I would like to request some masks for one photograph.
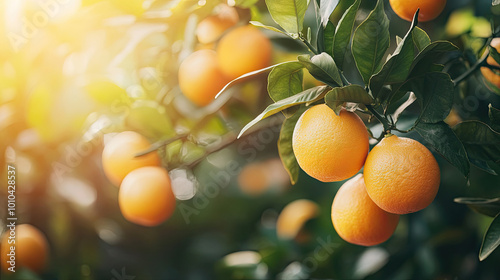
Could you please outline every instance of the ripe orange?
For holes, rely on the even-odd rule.
[[[246,73],[250,72],[270,66],[271,61],[272,47],[270,40],[259,30],[255,27],[248,25],[233,29],[227,35],[223,36],[217,47],[217,56],[219,64],[223,72],[231,79],[238,77]]]
[[[170,178],[166,170],[160,167],[152,167],[151,166],[137,169],[129,173],[124,179],[120,187],[119,194],[119,203],[120,209],[124,217],[131,222],[145,226],[156,226],[168,219],[174,211],[176,202],[174,194],[172,190]]]
[[[15,227],[15,244],[9,242],[9,235],[10,231],[7,231],[3,236],[1,244],[1,266],[3,270],[7,272],[10,265],[7,261],[9,261],[11,257],[7,255],[11,252],[11,246],[15,246],[15,259],[16,273],[20,266],[21,267],[27,268],[35,272],[39,273],[43,271],[47,265],[49,248],[48,242],[44,234],[40,230],[29,224],[22,224]]]
[[[439,167],[432,153],[425,146],[414,140],[393,135],[383,139],[381,142],[374,147],[367,157],[364,169],[364,173],[367,192],[373,201],[381,208],[388,212],[398,214],[405,214],[415,212],[425,208],[433,201],[438,191],[440,180],[440,172]]]
[[[365,246],[373,246],[385,242],[393,233],[398,225],[399,215],[389,213],[381,209],[371,200],[366,191],[362,173],[344,183],[338,191],[333,202],[331,215],[333,226],[341,238],[350,243]]]
[[[180,66],[178,75],[179,83],[182,92],[190,101],[199,106],[205,106],[212,102],[217,94],[225,85],[229,80],[223,73],[218,63],[215,51],[206,49],[194,52],[183,61]]]
[[[434,19],[439,16],[444,9],[447,1],[445,0],[410,0],[412,1],[404,0],[389,0],[390,4],[394,12],[401,18],[407,21],[412,21],[414,15],[418,8],[420,8],[419,17],[418,16],[419,22],[423,22],[430,21]]]
[[[500,71],[498,70],[493,70],[486,67],[481,67],[481,73],[483,74],[484,78],[497,87],[500,88]],[[500,38],[495,38],[491,41],[490,45],[495,48],[499,53],[500,51]],[[500,66],[491,56],[487,58],[487,63],[491,65],[498,66]]]
[[[131,171],[138,168],[146,166],[160,166],[161,162],[159,156],[155,151],[139,157],[134,157],[138,153],[146,150],[150,147],[150,143],[144,136],[132,131],[124,131],[113,137],[105,146],[102,155],[102,161],[104,172],[110,181],[117,186],[119,186],[125,176]]]
[[[317,105],[307,110],[299,119],[294,130],[293,135],[292,144],[294,153],[301,168],[312,177],[324,182],[331,182],[344,180],[353,176],[362,168],[369,150],[369,136],[365,126],[361,119],[354,113],[342,110],[338,116],[326,104]]]
[[[220,38],[221,35],[228,29],[236,24],[239,20],[239,16],[235,8],[222,4],[216,7],[217,10],[215,15],[208,16],[199,23],[196,29],[196,34],[199,42],[203,44],[208,44],[213,42]]]

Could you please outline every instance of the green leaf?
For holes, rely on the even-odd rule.
[[[305,13],[309,4],[309,0],[267,0],[265,1],[271,16],[275,22],[283,28],[288,33],[298,35],[302,31]]]
[[[133,103],[125,120],[127,126],[145,135],[146,137],[155,139],[170,137],[175,134],[173,126],[165,112],[164,107],[160,106],[157,102],[149,100],[138,100]]]
[[[352,47],[352,53],[358,69],[365,83],[368,84],[371,76],[380,70],[381,66],[381,62],[387,49],[389,48],[390,41],[389,26],[389,21],[384,11],[384,7],[383,0],[378,0],[376,7],[368,16],[366,20],[361,23],[354,32]]]
[[[338,4],[340,0],[320,0],[320,11],[321,23],[323,27],[327,27],[326,26],[329,21],[330,16]]]
[[[408,99],[397,108],[392,115],[392,119],[396,124],[398,120],[403,111],[412,104],[413,104],[416,99],[416,97],[414,93],[412,92],[410,92]]]
[[[496,62],[496,63],[500,64],[500,55],[494,47],[489,46],[489,56],[493,58]]]
[[[492,13],[495,15],[500,15],[500,0],[492,0]]]
[[[470,165],[465,148],[453,131],[447,124],[441,121],[436,123],[429,123],[419,122],[415,129],[424,139],[427,142],[442,156],[462,173],[467,178],[470,170]]]
[[[87,91],[88,95],[96,101],[102,104],[107,105],[112,105],[115,103],[123,103],[127,104],[130,102],[126,90],[109,81],[97,81],[89,84],[85,86],[85,90]]]
[[[335,34],[333,42],[333,56],[337,65],[342,70],[345,56],[350,42],[353,29],[357,12],[359,8],[361,0],[356,0],[349,8],[344,14],[340,20],[335,31]]]
[[[250,8],[255,5],[258,1],[259,0],[235,0],[235,6],[243,8]]]
[[[303,71],[304,65],[299,62],[287,62],[289,63],[282,64],[274,68],[270,73],[268,77],[268,83],[267,87],[269,95],[274,102],[276,102],[280,100],[294,95],[302,91],[303,91]]]
[[[491,126],[494,130],[499,131],[500,131],[500,110],[495,108],[490,104],[489,105],[489,117],[491,122]]]
[[[454,198],[454,202],[461,204],[465,204],[473,210],[481,214],[493,217],[497,216],[500,212],[500,198],[495,198],[491,199],[485,198]]]
[[[314,56],[311,59],[309,55],[302,55],[298,56],[298,59],[310,73],[314,77],[318,80],[330,86],[335,87],[342,85],[342,83],[338,69],[332,57],[326,53],[322,53]]]
[[[335,31],[335,27],[332,22],[328,22],[326,27],[324,29],[322,39],[321,37],[322,42],[318,41],[318,45],[323,45],[324,52],[325,52],[331,56],[333,56],[333,47]],[[318,36],[318,40],[320,39]]]
[[[383,86],[386,85],[404,82],[409,74],[411,65],[413,61],[414,55],[413,33],[412,33],[417,23],[416,17],[406,35],[398,45],[391,57],[383,66],[379,72],[370,78],[370,88],[372,91],[373,98],[379,99],[379,93]]]
[[[283,64],[289,63],[287,62],[282,62],[284,63],[280,63],[261,69],[257,70],[241,75],[241,76],[234,79],[225,85],[219,92],[215,97],[216,99],[230,87],[236,83],[247,78],[260,74],[274,68]]]
[[[497,215],[493,220],[486,232],[484,236],[482,244],[480,249],[479,256],[480,261],[482,261],[486,259],[500,244],[500,215]]]
[[[471,163],[491,173],[497,175],[494,169],[496,164],[500,163],[500,133],[496,132],[488,125],[479,121],[465,121],[458,124],[452,129],[456,132],[455,133],[465,146]]]
[[[256,21],[250,21],[249,23],[257,27],[258,27],[270,30],[276,32],[284,34],[287,34],[281,30],[278,29],[272,26],[268,26],[263,24],[263,23]]]
[[[418,102],[421,108],[421,113],[419,119],[421,121],[429,123],[435,123],[443,120],[448,116],[453,104],[454,85],[449,75],[445,73],[437,72],[430,72],[409,80],[403,87],[415,93]]]
[[[334,88],[328,92],[325,96],[325,102],[328,106],[333,109],[338,116],[341,106],[344,102],[350,102],[359,103],[367,105],[372,104],[374,100],[367,92],[362,86],[356,85],[348,85],[350,86],[340,87]]]
[[[292,146],[293,131],[298,120],[303,113],[307,108],[306,106],[302,106],[294,115],[284,121],[282,125],[278,142],[278,148],[280,157],[283,164],[286,170],[290,177],[290,180],[293,186],[298,180],[299,172],[300,172],[300,168],[294,154]]]
[[[298,105],[308,103],[313,103],[319,100],[324,96],[327,86],[319,86],[312,88],[308,89],[300,93],[295,95],[281,100],[268,106],[264,111],[253,120],[249,123],[243,128],[238,136],[239,139],[244,133],[246,131],[261,120],[262,120],[276,113],[288,108]]]
[[[413,30],[413,39],[414,43],[420,53],[424,48],[431,44],[431,40],[427,33],[422,29],[418,27],[415,27]]]
[[[437,41],[428,45],[418,54],[413,63],[411,67],[411,72],[410,76],[413,77],[420,75],[427,72],[432,71],[431,69],[433,69],[436,61],[438,59],[445,53],[458,50],[456,46],[451,43],[447,41]]]

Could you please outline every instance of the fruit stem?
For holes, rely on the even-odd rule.
[[[390,133],[392,127],[386,119],[378,112],[374,109],[372,105],[366,105],[366,107],[379,122],[383,125],[384,131],[383,135]]]
[[[488,65],[486,61],[486,60],[488,57],[488,55],[485,55],[479,60],[470,68],[464,73],[458,77],[454,80],[453,79],[453,83],[455,87],[460,83],[465,80],[470,76],[477,70],[481,67],[483,66],[487,66]],[[489,46],[492,40],[491,36],[486,42],[484,45],[485,46]]]
[[[301,34],[299,34],[299,38],[308,48],[313,54],[318,55],[319,53],[314,46],[311,45],[305,37]]]

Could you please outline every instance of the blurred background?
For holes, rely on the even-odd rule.
[[[179,63],[193,51],[214,46],[197,42],[195,32],[198,22],[213,13],[219,4],[235,6],[242,24],[255,19],[272,26],[264,1],[254,0],[18,0],[0,3],[0,159],[2,178],[7,176],[7,162],[17,167],[17,222],[32,224],[46,235],[51,250],[47,270],[38,274],[23,268],[14,275],[2,274],[2,279],[283,279],[499,279],[500,252],[495,252],[485,261],[479,262],[478,253],[484,233],[492,219],[452,201],[457,197],[500,197],[500,179],[474,167],[468,181],[446,161],[436,155],[442,172],[441,187],[435,202],[423,211],[403,216],[393,237],[381,245],[369,248],[348,244],[339,238],[331,223],[330,210],[334,195],[342,183],[321,183],[302,173],[296,185],[292,186],[278,156],[277,145],[281,115],[272,118],[253,133],[212,152],[206,145],[223,142],[226,136],[236,133],[271,102],[266,90],[266,74],[249,79],[230,89],[232,93],[201,109],[192,104],[180,93],[177,77]],[[101,165],[101,153],[107,137],[123,130],[136,130],[154,143],[187,131],[196,135],[196,143],[187,139],[178,140],[158,150],[169,171],[178,204],[173,217],[158,227],[148,228],[127,222],[120,213],[117,200],[118,190],[104,176]],[[445,12],[436,20],[419,25],[435,40],[447,39],[459,46],[466,54],[447,58],[446,71],[457,77],[481,54],[477,52],[491,32],[491,0],[449,0]],[[447,121],[454,124],[463,119],[487,119],[488,103],[500,108],[499,96],[485,88],[481,75],[475,75],[457,91],[456,105]],[[292,60],[308,50],[292,39],[265,30],[273,45],[273,63]],[[403,37],[410,25],[393,14],[387,2],[386,11],[391,21],[391,49],[395,48],[395,35]],[[330,19],[335,24],[353,1],[342,0]],[[7,205],[6,179],[0,179],[2,205]],[[361,21],[373,5],[364,0],[359,16]],[[306,15],[306,25],[314,29],[314,12],[311,8]],[[304,84],[315,86],[314,78],[305,76]],[[6,217],[7,207],[1,206],[0,217]],[[0,232],[7,230],[2,218]]]

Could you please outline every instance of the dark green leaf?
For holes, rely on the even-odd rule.
[[[302,55],[298,56],[298,59],[310,73],[313,77],[322,82],[333,87],[342,85],[342,83],[338,69],[332,57],[326,53],[322,53],[311,58],[310,59],[309,55]]]
[[[454,198],[454,202],[467,205],[469,207],[473,210],[477,212],[488,216],[493,217],[497,216],[500,212],[500,198],[495,198],[491,199],[485,198]]]
[[[333,42],[333,56],[337,65],[342,70],[345,56],[348,49],[349,44],[351,40],[351,36],[357,12],[361,1],[357,0],[349,8],[344,14],[340,20],[335,31],[335,34]]]
[[[327,86],[318,86],[304,91],[300,93],[290,97],[281,100],[268,106],[264,111],[253,120],[249,123],[243,128],[238,136],[238,138],[246,131],[261,120],[262,120],[276,113],[288,108],[298,105],[317,101],[324,97]]]
[[[500,244],[500,215],[497,215],[493,220],[485,234],[483,240],[483,242],[480,249],[479,256],[480,261],[482,261],[486,259]]]
[[[389,26],[389,21],[384,11],[384,7],[383,0],[379,0],[374,10],[368,15],[367,19],[360,24],[354,33],[352,47],[352,53],[359,71],[365,83],[368,84],[371,76],[379,71],[381,67],[381,62],[387,49],[389,48],[390,41]]]
[[[500,15],[500,0],[492,0],[492,13],[495,15]]]
[[[278,1],[274,0],[265,0],[266,4],[268,8],[270,14],[274,21],[282,27],[287,33],[299,35],[297,34],[302,31],[305,13],[309,4],[309,0],[282,0]]]
[[[451,79],[448,74],[439,72],[430,72],[409,80],[403,87],[404,88],[414,92],[417,98],[417,101],[421,108],[420,121],[431,123],[442,121],[447,117],[453,104],[453,99],[454,87]]]
[[[435,70],[431,70],[434,66],[437,60],[442,57],[442,55],[448,52],[455,51],[459,49],[451,43],[447,41],[437,41],[428,45],[418,54],[413,63],[411,67],[411,72],[410,76],[413,77],[418,76],[422,74],[431,71]]]
[[[489,56],[493,58],[496,62],[496,63],[500,64],[500,55],[495,48],[494,48],[490,46],[489,47]]]
[[[274,27],[265,25],[263,23],[256,21],[250,21],[249,23],[257,27],[263,28],[276,32],[284,34],[287,34],[281,30],[278,29]]]
[[[335,26],[330,22],[328,22],[328,23],[325,29],[324,29],[322,38],[323,42],[322,43],[324,51],[331,56],[333,56],[333,47],[335,30]]]
[[[466,121],[456,125],[453,129],[455,133],[465,146],[471,163],[493,174],[496,174],[494,166],[500,162],[500,133],[494,131],[491,127],[484,123],[477,121]]]
[[[463,145],[450,127],[442,121],[437,123],[429,123],[419,122],[415,129],[424,139],[427,142],[440,154],[455,167],[457,167],[466,178],[469,174],[470,166],[466,151]]]
[[[370,78],[370,88],[372,91],[373,98],[379,99],[379,93],[383,86],[386,85],[404,82],[409,74],[410,68],[412,64],[414,56],[413,31],[417,23],[416,19],[412,24],[409,30],[401,42],[399,42],[395,51],[379,72]]]
[[[280,157],[282,162],[290,177],[290,180],[293,186],[297,182],[300,170],[300,168],[296,159],[293,151],[292,144],[293,131],[295,127],[296,123],[302,114],[307,108],[306,106],[302,106],[294,115],[284,121],[282,125],[278,142],[278,148]]]
[[[424,48],[431,44],[431,40],[427,33],[422,29],[418,27],[415,27],[414,31],[413,29],[413,39],[414,43],[420,53]]]
[[[339,2],[339,0],[320,0],[320,11],[321,23],[323,27],[327,27],[326,26],[329,21],[330,16]]]
[[[340,88],[341,87],[334,88],[328,92],[325,96],[325,102],[328,106],[333,109],[338,116],[341,106],[344,102],[352,102],[359,103],[367,105],[372,104],[374,100],[367,92],[364,88],[358,85],[351,85]]]
[[[495,130],[500,132],[500,110],[496,108],[494,108],[490,103],[489,105],[489,116],[491,123],[491,127]]]

